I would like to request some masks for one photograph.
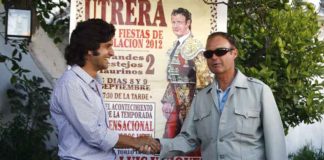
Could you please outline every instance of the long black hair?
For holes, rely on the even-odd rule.
[[[101,19],[88,19],[88,20],[81,22],[78,23],[75,29],[72,33],[70,41],[70,44],[66,47],[64,56],[68,65],[74,65],[76,64],[82,67],[85,65],[85,56],[88,52],[89,51],[93,51],[94,55],[99,53],[95,51],[100,47],[100,43],[104,43],[109,41],[114,37],[115,33],[115,28],[113,25],[106,22]]]

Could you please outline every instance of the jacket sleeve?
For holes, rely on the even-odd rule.
[[[262,119],[264,135],[265,145],[265,149],[266,159],[269,160],[287,160],[288,158],[286,150],[285,139],[284,131],[279,111],[278,110],[274,97],[271,90],[269,86],[265,85],[264,86],[262,92],[261,98],[262,112]]]
[[[194,98],[188,115],[185,120],[180,132],[175,138],[171,139],[160,139],[160,142],[162,146],[160,154],[160,159],[168,158],[176,156],[183,155],[194,150],[199,144],[196,131],[194,124],[194,116],[195,98]]]

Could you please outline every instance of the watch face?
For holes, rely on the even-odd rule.
[[[7,30],[6,34],[9,36],[26,37],[31,36],[31,10],[15,9],[8,9],[7,26]]]

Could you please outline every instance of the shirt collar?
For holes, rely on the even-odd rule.
[[[217,93],[220,92],[227,92],[232,86],[232,82],[231,85],[229,86],[223,91],[220,89],[218,84],[215,80],[216,88]]]
[[[100,83],[101,85],[101,81],[98,75],[97,74],[96,78],[91,77],[88,73],[79,66],[77,65],[73,65],[71,68],[72,71],[85,82],[88,84],[90,84],[94,82],[92,81],[96,81]]]
[[[180,43],[181,46],[187,38],[191,35],[191,32],[190,32],[185,35],[179,38],[178,39],[178,40]]]
[[[241,88],[248,88],[248,80],[246,76],[242,73],[241,74],[240,70],[236,69],[237,72],[234,79],[231,84],[230,87]],[[209,87],[207,90],[207,93],[211,92],[213,90],[216,92],[218,88],[218,85],[216,80],[214,80],[214,82]]]

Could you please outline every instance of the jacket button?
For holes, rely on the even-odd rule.
[[[225,157],[225,155],[220,155],[220,157],[219,155],[220,159],[224,159]]]
[[[224,140],[222,138],[218,141],[223,142]]]

